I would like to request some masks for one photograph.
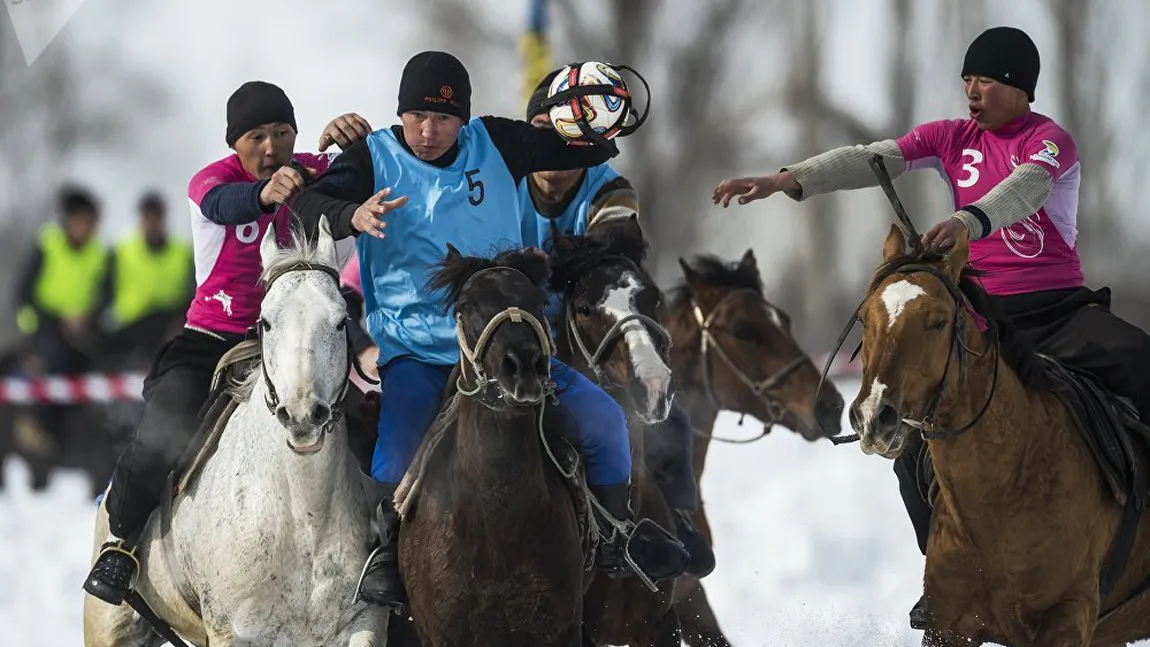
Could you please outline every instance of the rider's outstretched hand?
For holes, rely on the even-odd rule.
[[[387,187],[378,192],[357,208],[352,217],[351,225],[354,230],[362,232],[378,238],[384,238],[383,230],[387,225],[382,219],[385,214],[406,204],[409,199],[405,196],[386,202],[382,199],[391,194],[391,188]]]
[[[325,128],[320,138],[318,148],[319,152],[323,152],[330,146],[334,144],[345,150],[357,141],[364,139],[372,132],[372,128],[364,118],[355,113],[347,113],[332,120]]]
[[[291,166],[281,166],[272,176],[259,193],[259,202],[262,207],[267,208],[274,204],[285,204],[305,187],[305,180],[301,173]],[[305,169],[314,176],[314,171],[310,169]]]
[[[788,170],[782,172],[760,177],[748,177],[723,180],[713,192],[713,203],[728,207],[732,198],[739,195],[738,204],[743,205],[768,196],[779,191],[798,190],[800,187]]]

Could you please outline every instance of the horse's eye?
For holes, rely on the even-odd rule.
[[[335,326],[337,331],[342,331],[346,328],[347,324],[347,319],[341,319],[339,323]]]
[[[592,306],[586,305],[582,305],[577,308],[577,313],[582,316],[591,316],[593,312]]]
[[[943,330],[946,326],[948,322],[945,320],[941,320],[934,323],[932,323],[929,327],[930,330],[938,331]]]
[[[761,336],[756,328],[749,324],[742,323],[734,326],[733,331],[732,331],[735,337],[740,340],[752,343],[756,343],[761,340]]]
[[[261,327],[264,332],[267,332],[271,330],[270,324],[265,318],[260,318],[259,322]]]

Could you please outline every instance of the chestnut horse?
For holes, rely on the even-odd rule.
[[[828,380],[818,391],[820,373],[792,336],[790,316],[765,298],[754,252],[749,249],[738,262],[728,263],[712,256],[699,256],[691,261],[680,260],[686,282],[672,292],[665,319],[673,341],[671,360],[679,400],[685,404],[695,430],[694,469],[699,487],[715,421],[721,409],[751,415],[765,424],[762,435],[744,442],[760,439],[777,423],[793,430],[809,441],[840,433],[843,398]],[[685,574],[677,589],[677,608],[683,630],[683,639],[692,647],[722,647],[730,644],[722,633],[699,580]],[[714,545],[701,493],[693,521]]]
[[[1126,566],[1110,572],[1110,558],[1125,510],[1110,487],[1073,410],[1041,357],[1007,340],[1010,324],[997,314],[966,268],[970,247],[965,231],[945,256],[916,249],[909,254],[902,230],[895,224],[885,241],[883,261],[857,314],[863,325],[862,386],[849,415],[864,452],[894,459],[902,453],[909,435],[920,430],[927,443],[937,486],[926,555],[924,591],[929,610],[924,646],[999,644],[1053,647],[1115,647],[1150,636],[1150,595],[1146,595],[1150,564],[1150,536],[1145,518],[1137,521]]]

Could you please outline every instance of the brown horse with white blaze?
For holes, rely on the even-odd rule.
[[[966,270],[970,244],[964,231],[946,256],[918,250],[907,253],[907,240],[899,226],[892,226],[883,250],[883,258],[857,315],[863,324],[863,384],[849,415],[864,452],[892,459],[900,455],[910,434],[921,430],[927,443],[938,489],[926,551],[925,594],[930,612],[923,645],[941,646],[994,643],[1051,647],[1115,647],[1150,635],[1150,599],[1145,587],[1150,575],[1150,538],[1145,517],[1139,521],[1128,562],[1104,599],[1100,586],[1124,512],[1111,491],[1073,410],[1059,394],[1042,358],[1017,345],[1001,342],[1007,321],[996,316],[990,302]]]

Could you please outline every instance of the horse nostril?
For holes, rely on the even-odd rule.
[[[281,425],[286,427],[290,425],[291,419],[290,415],[287,410],[286,406],[280,405],[276,410],[276,416]]]
[[[504,357],[502,361],[502,371],[505,376],[516,376],[520,370],[520,362],[514,353],[509,352]]]
[[[876,420],[879,426],[884,429],[894,429],[900,423],[900,418],[896,410],[888,404],[883,403],[880,407]]]
[[[849,409],[849,421],[853,429],[857,431],[861,430],[861,425],[859,407],[858,402],[853,402]]]
[[[310,415],[310,420],[312,424],[317,425],[323,424],[329,421],[331,415],[329,406],[323,403],[316,403],[313,408]]]
[[[535,360],[534,367],[538,375],[546,375],[548,368],[549,362],[548,358],[541,355]]]

